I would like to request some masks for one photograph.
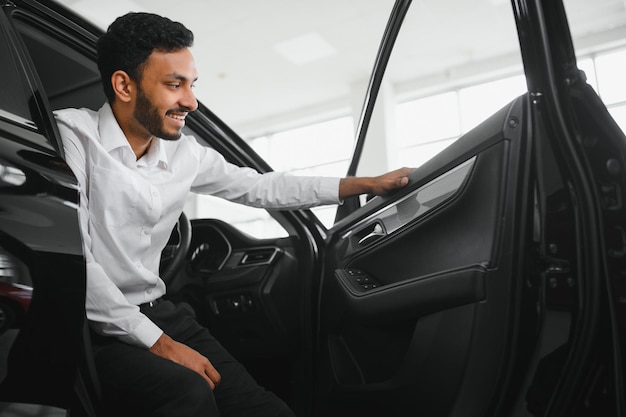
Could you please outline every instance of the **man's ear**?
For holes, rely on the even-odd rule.
[[[135,89],[135,83],[126,72],[121,70],[117,70],[112,74],[111,79],[112,86],[117,99],[118,99],[122,102],[127,103],[131,101],[134,95]]]

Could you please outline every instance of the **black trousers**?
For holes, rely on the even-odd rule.
[[[206,381],[195,372],[143,349],[126,344],[109,337],[93,336],[94,358],[102,389],[102,399],[109,414],[114,416],[177,417],[240,417],[249,416],[294,417],[293,413],[282,400],[258,385],[239,362],[234,359],[209,332],[206,328],[202,327],[187,310],[168,301],[163,301],[152,307],[141,307],[142,311],[172,338],[191,347],[208,358],[221,376],[221,383],[212,391]]]

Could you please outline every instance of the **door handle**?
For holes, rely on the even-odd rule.
[[[373,228],[373,230],[358,241],[359,245],[366,245],[378,240],[386,235],[386,234],[382,227],[379,223],[376,223]]]

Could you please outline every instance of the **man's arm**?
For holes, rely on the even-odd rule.
[[[413,171],[413,168],[401,168],[376,177],[349,177],[341,179],[339,186],[339,198],[342,200],[352,196],[364,194],[370,194],[380,196],[407,185],[409,181],[408,174]]]

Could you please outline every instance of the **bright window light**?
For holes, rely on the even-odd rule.
[[[465,133],[478,125],[514,99],[527,91],[525,76],[519,75],[462,89],[459,92],[462,131]]]
[[[598,88],[597,77],[595,69],[595,65],[593,59],[589,58],[584,58],[586,59],[579,60],[577,63],[578,68],[584,72],[587,79],[587,83],[592,86],[592,88],[598,93]]]
[[[185,209],[186,212],[196,213],[195,218],[204,218],[219,219],[225,221],[234,226],[241,231],[255,238],[275,238],[288,236],[286,230],[273,218],[269,214],[266,210],[247,206],[240,204],[231,202],[217,197],[205,195],[195,195],[196,198],[188,200],[188,204],[193,204],[196,206],[191,209]]]
[[[343,117],[327,121],[280,132],[272,135],[250,140],[249,143],[252,148],[267,161],[274,170],[284,172],[290,172],[299,171],[299,175],[304,175],[303,170],[314,167],[320,167],[315,170],[315,175],[335,176],[337,173],[334,164],[340,161],[347,161],[351,156],[354,143],[353,122],[352,117]],[[339,174],[345,176],[345,170]]]
[[[453,137],[457,137],[461,134],[458,112],[458,100],[456,92],[449,92],[399,104],[396,110],[396,121],[398,128],[398,142],[400,147],[407,147]]]
[[[598,56],[596,59],[596,69],[598,78],[599,94],[606,105],[615,103],[626,102],[626,83],[624,80],[624,69],[626,66],[626,48],[618,51]]]
[[[618,106],[615,106],[608,109],[610,114],[619,126],[622,131],[626,133],[626,105],[622,105]]]

